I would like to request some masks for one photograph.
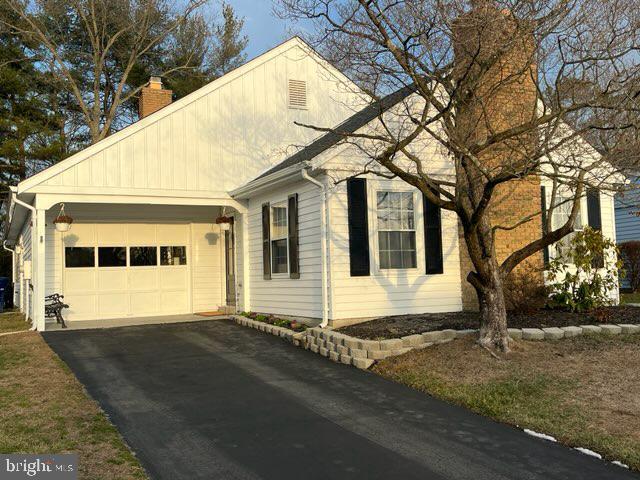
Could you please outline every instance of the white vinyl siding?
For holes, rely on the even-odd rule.
[[[191,224],[192,243],[193,242],[191,259],[193,284],[192,289],[194,312],[204,312],[214,310],[219,306],[224,304],[225,290],[224,263],[224,235],[217,224]]]
[[[415,205],[415,228],[417,252],[417,268],[405,270],[380,270],[377,266],[378,239],[375,235],[376,199],[375,192],[380,191],[407,191],[408,185],[400,180],[386,180],[370,175],[367,181],[371,276],[354,277],[350,276],[348,218],[346,184],[342,182],[330,189],[329,201],[331,264],[331,300],[330,317],[334,320],[355,319],[389,315],[417,313],[458,311],[462,309],[457,217],[452,212],[442,211],[442,217],[444,274],[425,275],[422,196],[418,194],[414,197],[420,199]]]
[[[29,215],[26,220],[19,235],[17,244],[21,246],[22,252],[17,261],[19,268],[17,277],[19,281],[14,285],[17,290],[16,297],[18,301],[20,309],[28,318],[32,318],[31,299],[31,291],[29,287],[30,280],[25,279],[24,263],[32,260],[31,216]],[[29,310],[25,311],[28,303]]]
[[[249,254],[250,268],[251,310],[258,312],[314,318],[322,317],[321,272],[320,214],[321,209],[319,188],[308,182],[297,182],[279,188],[268,194],[260,195],[250,199],[249,206]],[[263,203],[279,204],[286,201],[289,195],[298,192],[300,279],[292,279],[287,275],[275,274],[270,281],[263,278],[262,235],[262,222],[261,209]]]

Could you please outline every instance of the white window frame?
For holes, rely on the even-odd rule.
[[[584,194],[580,199],[579,211],[577,219],[580,219],[580,228],[574,228],[574,233],[584,231],[585,221],[589,222],[585,217],[587,210],[587,202],[586,197]],[[562,226],[565,223],[559,224],[556,219],[558,214],[558,206],[554,204],[554,210],[552,213],[550,226],[552,231]],[[572,200],[574,196],[574,192],[564,191],[556,192],[556,198],[561,198],[565,200]],[[551,259],[557,258],[557,247],[558,241],[550,246],[553,247],[549,249]],[[552,188],[548,187],[549,193],[546,194],[546,203],[548,209],[553,199],[551,189]],[[559,242],[570,240],[571,234],[567,235]],[[571,201],[564,205],[572,205]]]
[[[421,197],[416,189],[406,188],[390,183],[380,183],[371,188],[368,200],[369,206],[370,231],[371,233],[369,242],[370,250],[373,261],[373,272],[379,276],[396,277],[408,274],[413,275],[420,274],[425,275],[424,247],[424,240],[423,223],[421,220],[423,217],[423,208]],[[413,196],[414,210],[414,230],[416,239],[416,267],[404,268],[381,268],[379,246],[379,233],[377,200],[378,194],[383,192],[400,193],[411,193]]]
[[[270,212],[269,218],[270,226],[269,224],[270,239],[269,237],[270,245],[270,254],[271,256],[270,261],[271,275],[276,278],[281,277],[288,277],[290,272],[290,263],[289,240],[288,209],[288,200],[283,200],[275,202],[269,204]],[[273,245],[273,241],[285,240],[286,250],[287,267],[286,272],[275,272],[274,269],[275,264],[273,254],[274,250]],[[285,212],[285,220],[286,224],[285,229],[286,232],[284,237],[282,236],[274,239],[274,220],[273,209],[275,208],[283,208]]]

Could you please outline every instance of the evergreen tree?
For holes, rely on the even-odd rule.
[[[46,73],[37,68],[36,60],[30,51],[30,45],[26,44],[8,30],[0,25],[0,190],[5,193],[9,186],[25,178],[36,171],[59,160],[62,155],[62,146],[59,134],[61,123],[61,117],[50,103],[55,96]],[[4,10],[3,15],[9,13]]]

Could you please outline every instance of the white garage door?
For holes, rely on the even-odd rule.
[[[74,223],[72,230],[65,234],[63,244],[63,287],[65,298],[70,307],[64,314],[70,320],[82,320],[189,313],[191,309],[190,278],[190,235],[189,224],[82,224]]]

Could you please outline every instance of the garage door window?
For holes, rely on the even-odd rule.
[[[95,267],[95,252],[93,247],[65,247],[65,264],[66,268],[70,268]]]
[[[186,246],[160,246],[160,263],[167,266],[172,265],[186,265]]]
[[[98,247],[98,267],[126,267],[126,247]]]
[[[130,247],[130,266],[157,266],[157,247],[153,246],[144,246],[140,247]]]

